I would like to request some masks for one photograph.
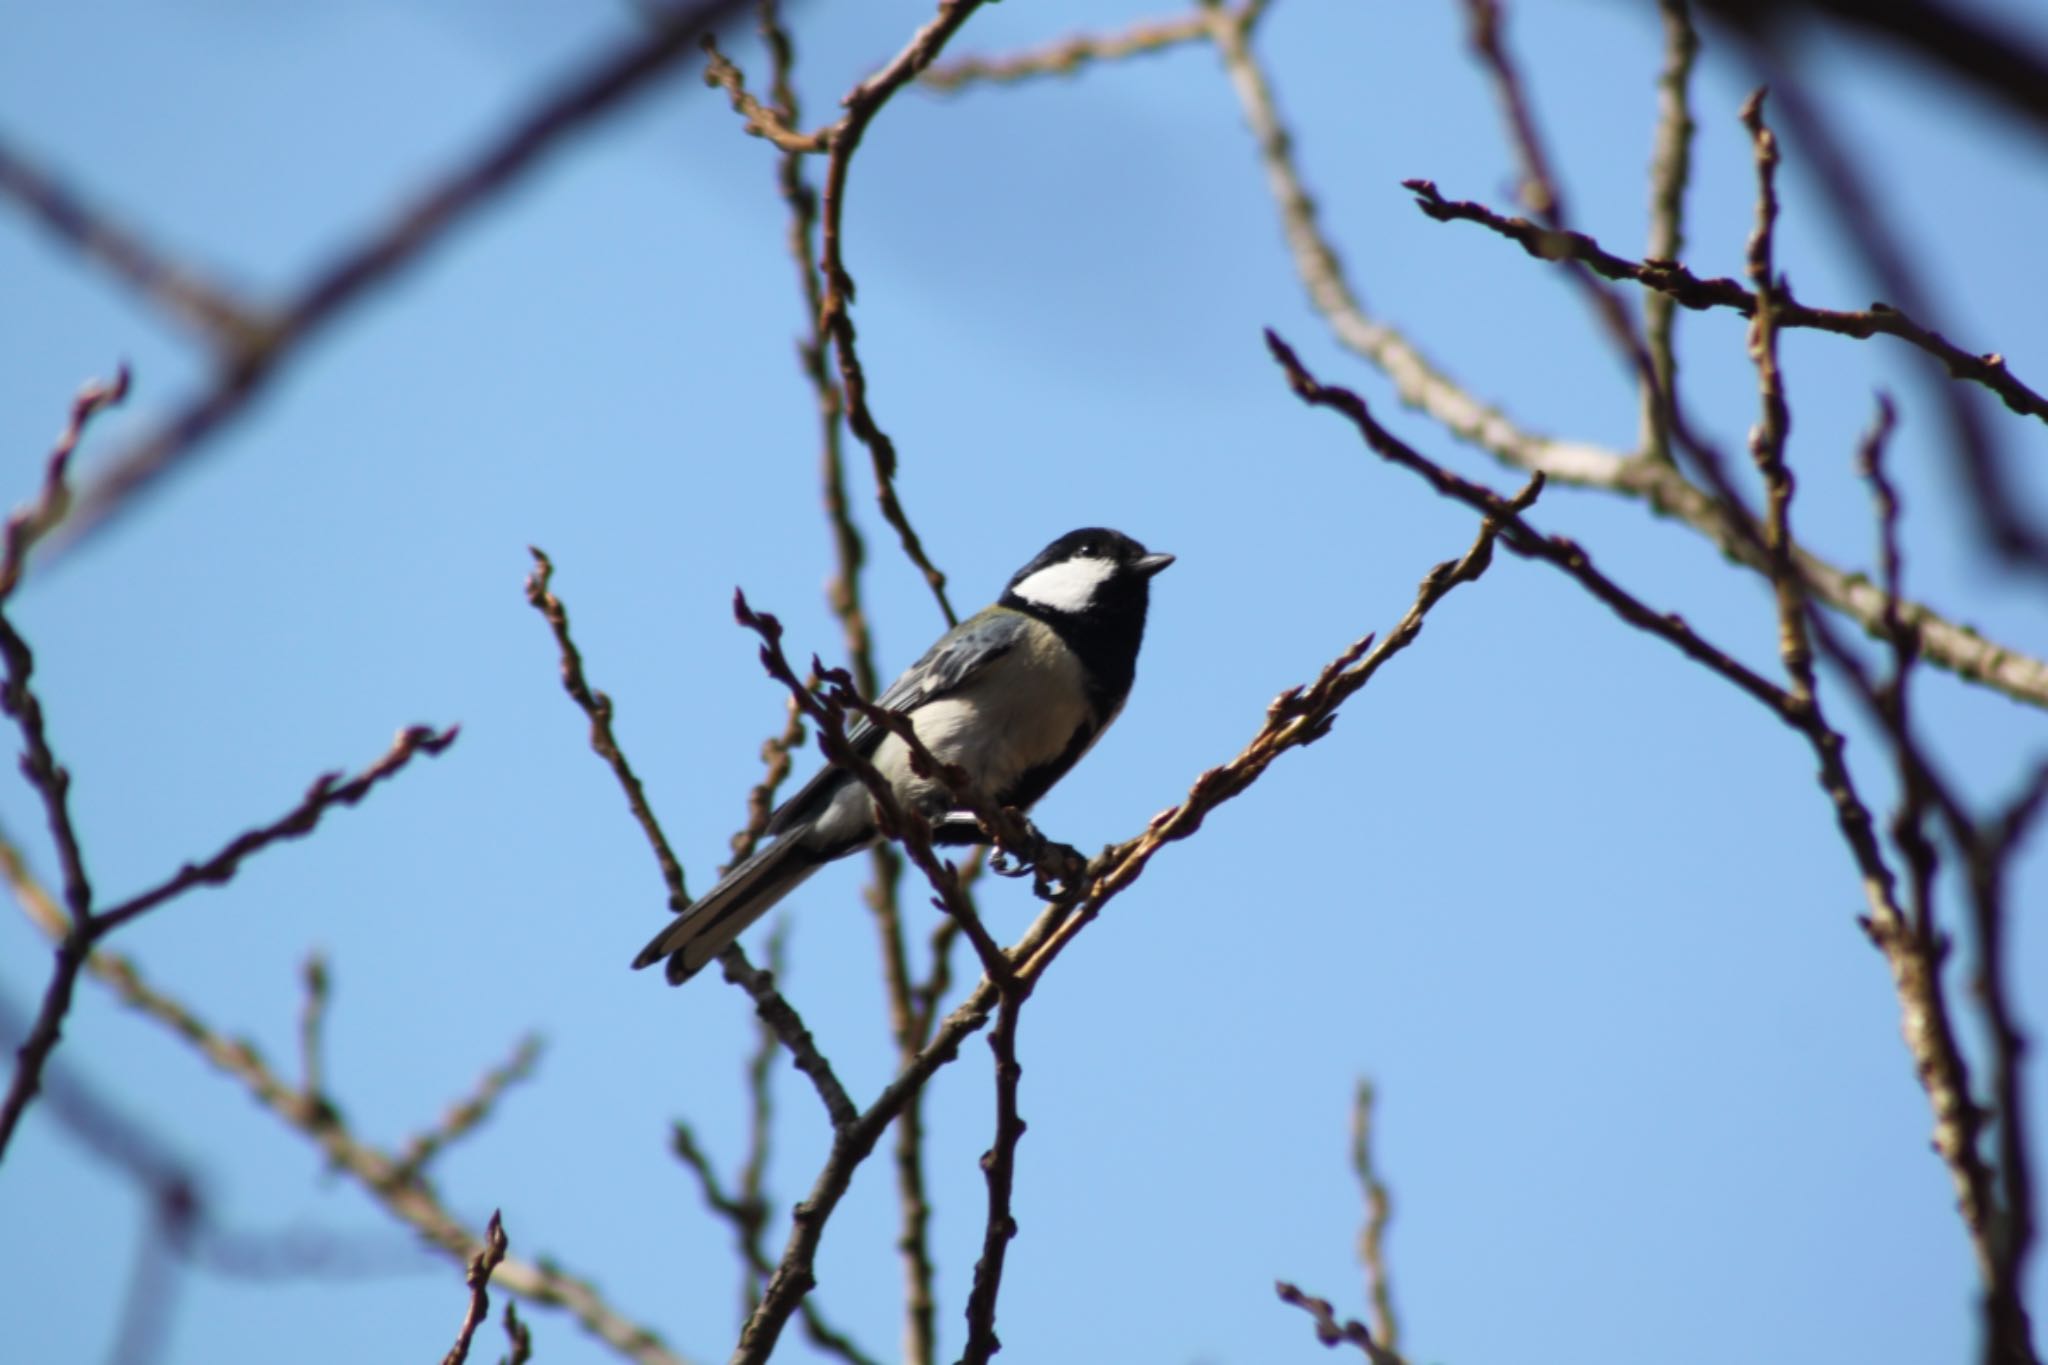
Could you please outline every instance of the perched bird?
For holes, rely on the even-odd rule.
[[[1147,611],[1150,579],[1175,561],[1111,529],[1078,529],[1054,541],[1013,576],[997,602],[947,632],[878,698],[878,705],[908,715],[918,737],[938,760],[961,768],[988,798],[1026,811],[1079,760],[1120,712],[1132,684]],[[829,764],[772,815],[765,832],[773,841],[736,866],[649,942],[632,963],[636,970],[665,959],[669,983],[683,983],[822,865],[869,846],[879,837],[871,793],[853,772]],[[916,776],[904,741],[861,718],[848,725],[847,740],[889,781],[899,802],[933,820],[948,815],[953,799],[942,782]],[[974,842],[971,821],[951,821],[940,832],[941,842]]]

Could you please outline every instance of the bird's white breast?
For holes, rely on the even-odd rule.
[[[987,793],[1000,794],[1025,773],[1058,757],[1089,718],[1085,680],[1077,660],[1050,629],[1039,625],[1021,638],[1008,656],[956,692],[918,708],[910,716],[920,740],[941,760],[962,767]],[[943,785],[923,782],[911,772],[906,746],[892,736],[879,745],[874,762],[900,791],[917,799],[935,795],[931,788]]]

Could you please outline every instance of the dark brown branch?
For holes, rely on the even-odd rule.
[[[1693,310],[1727,308],[1748,317],[1756,312],[1757,295],[1728,277],[1701,278],[1673,259],[1635,261],[1612,254],[1586,233],[1551,229],[1523,218],[1503,216],[1473,201],[1446,199],[1431,180],[1413,179],[1402,183],[1417,196],[1417,206],[1433,220],[1473,222],[1519,244],[1532,258],[1577,261],[1607,279],[1639,284]],[[1799,304],[1784,281],[1779,281],[1776,302],[1777,326],[1822,331],[1857,339],[1882,335],[1908,342],[1940,360],[1953,377],[1980,384],[1995,393],[2014,411],[2048,422],[2048,399],[2013,375],[2001,354],[1969,354],[1896,308],[1880,302],[1863,311],[1840,311]]]
[[[1657,612],[1595,568],[1583,549],[1563,536],[1545,536],[1517,514],[1503,520],[1502,542],[1516,554],[1547,563],[1572,578],[1625,622],[1665,641],[1687,657],[1712,669],[1785,720],[1794,724],[1792,700],[1786,691],[1704,639],[1674,613]],[[1353,422],[1372,449],[1386,459],[1423,477],[1438,493],[1487,513],[1507,509],[1509,500],[1423,457],[1379,424],[1356,393],[1323,384],[1309,373],[1286,343],[1269,330],[1267,341],[1298,396],[1308,403],[1339,412]]]
[[[1287,1281],[1278,1281],[1275,1286],[1277,1295],[1283,1303],[1301,1308],[1312,1318],[1317,1340],[1328,1349],[1347,1344],[1354,1346],[1375,1365],[1404,1365],[1399,1355],[1376,1342],[1366,1325],[1354,1319],[1339,1321],[1330,1301],[1307,1294]]]
[[[488,1286],[492,1273],[504,1261],[509,1243],[498,1211],[494,1211],[487,1226],[485,1245],[476,1252],[469,1264],[466,1279],[470,1292],[469,1306],[455,1342],[443,1360],[442,1365],[465,1365],[475,1332],[488,1317],[489,1309]]]
[[[718,956],[725,978],[741,986],[753,1001],[759,1018],[774,1032],[791,1054],[794,1066],[812,1082],[836,1132],[857,1120],[858,1112],[801,1017],[776,988],[773,973],[753,968],[737,945],[731,945]]]
[[[679,914],[690,902],[683,870],[646,797],[644,787],[618,745],[613,729],[614,706],[608,694],[590,687],[584,674],[581,656],[572,639],[565,605],[549,590],[554,567],[546,554],[537,547],[528,547],[536,565],[525,584],[527,599],[552,627],[560,655],[562,680],[564,689],[590,719],[590,748],[608,763],[653,852],[668,893],[669,910]]]
[[[299,804],[276,822],[241,833],[204,863],[187,864],[165,882],[93,917],[96,939],[195,886],[222,884],[233,878],[244,860],[272,844],[309,835],[331,809],[358,805],[377,784],[397,775],[418,755],[437,756],[455,742],[460,727],[438,731],[426,726],[411,726],[400,732],[389,751],[366,769],[344,782],[342,772],[324,773],[313,782]]]
[[[502,1320],[510,1348],[508,1354],[502,1361],[502,1365],[529,1365],[533,1355],[532,1330],[519,1318],[515,1302],[508,1298]]]
[[[983,1365],[1002,1348],[994,1326],[1008,1246],[1018,1230],[1013,1201],[1017,1145],[1027,1128],[1018,1111],[1018,1089],[1022,1069],[1017,1057],[1017,1033],[1025,991],[1014,989],[1002,993],[997,1021],[988,1038],[995,1067],[995,1120],[992,1144],[980,1159],[988,1191],[982,1251],[975,1267],[966,1312],[968,1338],[961,1365]]]
[[[573,135],[592,126],[643,91],[693,50],[704,30],[739,8],[742,0],[701,0],[676,11],[661,24],[591,63],[514,120],[472,160],[458,166],[406,203],[382,226],[317,271],[294,297],[239,335],[217,381],[112,459],[105,472],[81,492],[74,514],[61,531],[60,549],[77,544],[236,419],[305,343],[423,257],[433,247],[526,176]]]
[[[126,400],[132,376],[125,363],[119,366],[112,382],[91,381],[82,387],[73,402],[66,424],[46,460],[44,480],[36,501],[15,511],[5,522],[4,548],[0,548],[0,601],[9,597],[18,584],[27,557],[36,542],[65,517],[71,501],[67,477],[69,463],[89,424],[99,413]],[[0,148],[0,177],[4,177],[5,151]]]
[[[883,70],[860,83],[844,98],[845,113],[835,126],[822,189],[820,271],[824,285],[819,312],[819,330],[832,338],[850,430],[869,448],[876,479],[878,504],[886,521],[894,528],[906,555],[922,573],[949,627],[958,619],[945,590],[946,579],[929,558],[906,516],[895,488],[898,459],[894,443],[876,421],[868,399],[866,374],[858,355],[850,309],[856,287],[845,263],[843,220],[849,167],[869,125],[898,90],[924,73],[983,0],[940,0],[938,11]]]
[[[707,1208],[729,1226],[751,1285],[765,1280],[773,1269],[762,1243],[767,1210],[764,1204],[744,1194],[727,1192],[711,1161],[687,1124],[677,1121],[672,1130],[672,1152],[693,1172]],[[852,1365],[878,1365],[847,1334],[832,1326],[808,1297],[798,1308],[808,1339],[822,1350]],[[753,1312],[759,1297],[750,1293],[745,1312]]]
[[[1399,1350],[1399,1326],[1392,1295],[1391,1276],[1385,1252],[1386,1231],[1392,1215],[1392,1199],[1389,1189],[1377,1171],[1372,1152],[1375,1111],[1375,1088],[1369,1080],[1360,1078],[1355,1091],[1351,1131],[1351,1162],[1365,1204],[1366,1214],[1359,1238],[1358,1251],[1372,1313],[1375,1338],[1391,1353]]]

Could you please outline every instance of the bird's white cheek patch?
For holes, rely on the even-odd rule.
[[[1020,582],[1014,590],[1019,598],[1050,610],[1072,612],[1084,610],[1094,601],[1097,591],[1115,571],[1115,566],[1110,560],[1099,558],[1075,558],[1040,569]]]

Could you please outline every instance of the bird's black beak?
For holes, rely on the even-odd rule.
[[[1138,574],[1148,578],[1172,565],[1176,558],[1173,554],[1158,553],[1146,555],[1134,562],[1133,567]]]

